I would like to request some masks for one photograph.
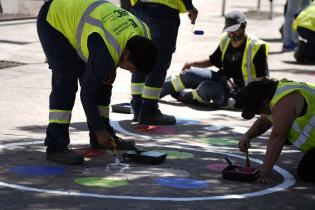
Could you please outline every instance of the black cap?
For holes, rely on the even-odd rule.
[[[268,89],[264,81],[253,81],[246,86],[242,94],[242,103],[243,107],[242,116],[245,119],[252,119],[255,115],[259,113],[259,108],[264,100],[266,99],[268,93]]]
[[[242,12],[238,11],[231,11],[225,15],[225,25],[223,31],[226,32],[233,32],[238,30],[242,23],[248,22],[246,21],[246,17]]]

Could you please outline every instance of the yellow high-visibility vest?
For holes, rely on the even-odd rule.
[[[88,61],[89,53],[87,43],[89,35],[96,32],[102,37],[116,65],[117,66],[123,51],[125,48],[127,41],[132,37],[137,35],[150,38],[150,31],[146,24],[125,10],[122,9],[109,2],[102,0],[54,0],[51,4],[47,16],[47,20],[53,27],[64,35],[76,50],[78,54],[84,61]]]
[[[315,2],[313,2],[313,3],[302,11],[297,17],[293,23],[293,25],[292,26],[295,31],[297,30],[297,27],[302,27],[311,30],[315,32]]]
[[[248,34],[248,37],[247,37],[245,49],[243,54],[242,63],[241,70],[242,68],[242,75],[244,80],[245,86],[250,82],[256,79],[256,71],[255,66],[253,62],[255,56],[257,52],[262,45],[266,45],[265,46],[266,59],[268,59],[268,55],[269,47],[267,43],[263,41],[252,35]],[[227,33],[223,33],[220,43],[220,48],[222,53],[221,60],[223,62],[225,54],[231,40],[228,36]]]
[[[183,13],[187,12],[187,11],[182,1],[183,0],[139,0],[142,2],[146,2],[157,3],[165,5],[169,7],[177,10],[181,13]],[[135,5],[138,0],[130,0],[132,6]]]
[[[299,149],[304,152],[308,151],[315,148],[315,108],[314,104],[315,98],[315,85],[308,83],[303,83],[284,81],[280,81],[278,85],[275,93],[270,103],[271,110],[283,97],[297,90],[304,97],[307,104],[307,109],[306,114],[302,116],[295,119],[291,128],[289,132],[288,137],[289,141]]]

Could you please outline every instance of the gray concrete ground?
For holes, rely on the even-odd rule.
[[[121,171],[114,168],[107,170],[106,165],[113,162],[113,158],[109,151],[99,151],[103,156],[95,158],[88,158],[83,166],[62,166],[46,161],[43,144],[48,114],[48,98],[50,91],[50,74],[36,32],[35,20],[0,22],[0,68],[9,62],[17,62],[24,65],[0,69],[0,209],[165,209],[314,209],[315,201],[314,189],[315,185],[301,181],[296,175],[296,167],[301,154],[292,147],[286,147],[273,172],[274,184],[264,185],[223,180],[220,170],[209,170],[209,166],[224,166],[224,156],[228,155],[235,164],[244,165],[244,156],[237,150],[237,142],[242,133],[254,121],[245,121],[241,119],[240,112],[224,110],[213,110],[206,108],[184,106],[167,96],[160,104],[163,112],[176,115],[180,123],[174,126],[152,127],[145,129],[130,123],[132,115],[111,113],[112,124],[123,138],[136,140],[141,148],[167,151],[169,155],[165,163],[152,166],[130,163],[129,167]],[[281,38],[278,30],[283,22],[282,15],[284,0],[274,1],[274,20],[268,20],[269,1],[262,1],[260,13],[256,13],[257,1],[241,0],[239,1],[227,1],[226,10],[239,9],[248,15],[248,31],[270,43],[269,65],[271,77],[292,79],[299,81],[314,82],[315,68],[310,65],[298,65],[294,63],[293,53],[281,53]],[[187,17],[183,15],[175,54],[169,74],[177,73],[185,61],[206,58],[217,46],[224,21],[221,15],[222,2],[213,0],[198,0],[195,5],[199,10],[199,16],[195,28],[205,30],[204,36],[196,36],[192,34],[190,24]],[[82,151],[88,150],[88,134],[83,110],[78,97],[73,112],[71,128],[71,146]],[[114,84],[112,103],[130,102],[130,73],[119,68],[117,78]],[[207,183],[207,187],[188,189],[169,187],[156,184],[156,179],[173,177],[203,180]],[[95,186],[83,186],[73,180],[86,177],[103,177],[127,180],[129,185],[107,188]],[[65,173],[45,176],[14,173],[13,169],[22,166],[38,166],[63,167]],[[267,135],[254,140],[250,154],[252,166],[258,167],[263,159]]]

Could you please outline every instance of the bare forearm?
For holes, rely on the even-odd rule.
[[[261,169],[266,173],[269,174],[271,171],[274,165],[278,159],[283,148],[285,141],[285,139],[281,137],[277,136],[272,136],[272,134],[270,138],[268,141],[266,153],[263,164]]]
[[[254,123],[245,134],[250,139],[255,138],[261,135],[267,131],[272,125],[265,120],[267,119],[259,118]]]

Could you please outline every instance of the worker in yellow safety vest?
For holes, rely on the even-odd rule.
[[[272,183],[271,171],[278,158],[283,148],[286,143],[292,144],[300,150],[305,153],[300,162],[297,169],[298,174],[303,180],[308,181],[315,182],[315,168],[314,164],[315,160],[315,108],[314,104],[315,98],[315,85],[309,83],[289,81],[285,79],[279,81],[265,78],[261,81],[256,81],[251,83],[246,87],[242,96],[244,107],[242,113],[242,117],[246,119],[252,119],[256,114],[260,114],[260,116],[240,139],[239,144],[240,151],[244,152],[249,148],[251,139],[257,137],[265,132],[272,127],[272,131],[268,139],[266,154],[261,168],[259,173],[258,182],[263,183]]]
[[[312,2],[310,6],[306,7],[297,17],[293,23],[293,29],[298,32],[299,37],[296,49],[295,50],[294,56],[297,62],[300,63],[306,63],[315,62],[315,2]]]
[[[70,142],[69,133],[69,127],[71,119],[71,114],[78,88],[78,81],[80,81],[81,90],[80,94],[82,103],[86,116],[90,132],[90,144],[92,148],[105,149],[131,149],[133,142],[127,142],[117,137],[109,121],[109,108],[112,86],[116,76],[117,67],[133,72],[137,71],[143,74],[148,74],[156,63],[158,51],[151,39],[150,30],[146,24],[128,12],[107,1],[93,0],[50,0],[42,6],[37,19],[37,31],[50,68],[52,72],[52,89],[49,102],[49,122],[46,132],[45,142],[47,159],[53,161],[64,164],[81,164],[84,160],[83,156],[67,148]]]
[[[187,12],[192,24],[194,24],[197,17],[198,11],[193,5],[191,0],[131,0],[131,12],[148,24],[152,33],[152,39],[158,48],[159,54],[157,62],[151,73],[146,76],[137,72],[132,74],[131,87],[132,100],[131,103],[134,114],[133,121],[148,125],[171,125],[176,123],[175,117],[171,115],[162,114],[158,106],[158,102],[167,71],[171,63],[172,55],[175,51],[177,35],[180,22],[179,13]]]
[[[202,104],[215,108],[240,108],[241,105],[238,99],[242,88],[252,81],[260,79],[269,75],[267,59],[268,57],[268,47],[267,43],[256,37],[246,32],[247,19],[245,15],[239,11],[236,10],[228,12],[225,16],[225,24],[220,42],[216,50],[208,58],[200,60],[185,63],[180,74],[171,76],[164,81],[161,98],[167,95],[171,95],[178,100],[185,103]],[[209,69],[214,66],[220,70],[217,71]]]

